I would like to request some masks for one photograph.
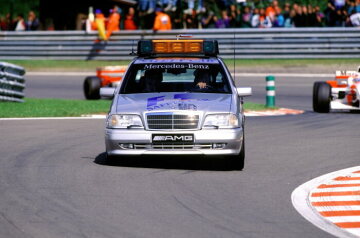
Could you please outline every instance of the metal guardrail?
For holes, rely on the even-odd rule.
[[[235,58],[259,59],[264,58],[360,58],[360,28],[302,28],[236,29],[189,29],[166,31],[154,33],[150,30],[122,31],[114,33],[109,42],[95,42],[97,38],[97,32],[88,33],[83,31],[51,31],[15,32],[0,32],[0,59],[59,59],[68,60],[72,59],[79,60],[128,60],[134,58],[129,55],[133,46],[135,49],[137,40],[144,39],[174,38],[178,34],[191,34],[196,38],[217,39],[220,45],[220,53],[223,58],[233,58],[235,53]]]
[[[23,76],[25,73],[25,69],[19,66],[12,64],[4,62],[0,62],[0,102],[2,101],[17,102],[24,102],[23,98],[24,96],[23,90],[25,89],[25,80]]]

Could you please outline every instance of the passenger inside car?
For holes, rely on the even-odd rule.
[[[146,70],[143,77],[139,80],[141,81],[140,84],[141,84],[143,88],[143,92],[156,92],[160,91],[160,88],[163,77],[162,71],[158,70],[154,70],[153,69],[149,70]]]

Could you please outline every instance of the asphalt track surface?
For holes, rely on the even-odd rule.
[[[124,158],[110,164],[104,160],[104,120],[57,120],[25,121],[0,121],[0,194],[0,237],[187,237],[238,237],[255,238],[272,237],[276,238],[333,237],[305,220],[292,206],[290,194],[297,186],[320,175],[341,169],[359,165],[360,135],[357,129],[360,125],[359,114],[343,113],[318,114],[311,111],[312,84],[317,78],[276,77],[277,106],[306,110],[304,114],[296,116],[262,117],[248,117],[246,123],[246,163],[244,171],[234,171],[222,158],[162,157]],[[28,76],[26,94],[30,97],[84,98],[81,91],[83,76]],[[247,100],[263,103],[265,99],[265,78],[245,77],[241,79],[241,85],[254,87],[254,95]]]

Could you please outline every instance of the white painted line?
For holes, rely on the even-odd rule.
[[[311,202],[318,201],[326,201],[329,199],[324,200],[324,198],[320,199],[316,197],[312,197],[310,203],[309,197],[312,190],[316,188],[320,185],[325,183],[330,180],[339,176],[345,176],[355,171],[360,170],[360,166],[358,166],[334,172],[320,176],[305,183],[296,188],[291,195],[292,204],[295,208],[303,217],[316,226],[325,231],[335,236],[343,238],[350,238],[359,237],[353,233],[353,234],[336,226],[333,222],[328,219],[324,219],[315,209],[311,204]],[[330,201],[347,201],[349,200],[342,200],[351,198],[351,202],[354,200],[354,196],[333,196]],[[341,219],[343,223],[348,217],[341,217],[346,219],[345,220]],[[333,217],[330,219],[338,219]],[[359,217],[356,218],[359,219]]]
[[[0,118],[0,121],[18,121],[35,120],[80,120],[97,119],[104,119],[106,118],[105,114],[104,116],[93,116],[75,117],[42,117],[24,118]]]
[[[343,222],[360,222],[360,220],[358,216],[345,216],[341,217],[327,217],[328,220],[334,223]]]
[[[353,186],[353,188],[347,187],[336,187],[332,188],[317,188],[312,191],[313,192],[330,192],[345,191],[360,191],[360,187],[356,187],[358,188],[355,190]]]
[[[311,198],[311,202],[315,202],[328,201],[352,201],[354,200],[354,196],[337,196],[335,197],[331,197],[330,199],[330,197],[325,200],[324,199],[323,197],[313,197]],[[357,199],[360,200],[360,196],[358,196]]]
[[[96,75],[96,71],[95,70],[92,72],[55,72],[26,72],[25,76],[87,76]]]
[[[341,184],[350,184],[348,185],[355,184],[360,184],[360,181],[354,181],[348,180],[350,181],[345,180],[343,181],[339,180],[341,181],[333,180],[335,181],[332,181],[328,184],[334,184],[332,185]]]
[[[318,77],[316,78],[322,77],[329,78],[329,77],[333,78],[334,76],[334,74],[313,74],[295,73],[235,73],[235,77],[242,77],[240,76],[247,77],[265,77],[269,75],[272,75],[276,77],[298,77],[307,78]]]
[[[345,211],[360,210],[360,205],[356,206],[335,206],[317,207],[316,208],[317,211]],[[352,220],[355,221],[359,221],[360,223],[360,218],[358,217],[357,216],[356,220]]]

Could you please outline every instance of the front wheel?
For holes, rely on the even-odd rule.
[[[324,82],[315,82],[313,88],[313,110],[316,112],[323,113],[327,113],[330,111],[331,91],[331,87],[328,83]]]
[[[231,167],[236,170],[242,170],[244,169],[245,161],[245,135],[243,138],[242,145],[240,153],[236,155],[232,155],[228,157],[230,164],[231,162]]]
[[[91,77],[86,77],[84,83],[83,87],[85,98],[88,99],[92,100],[96,99],[100,99],[100,93],[101,81],[98,77],[90,76]]]

